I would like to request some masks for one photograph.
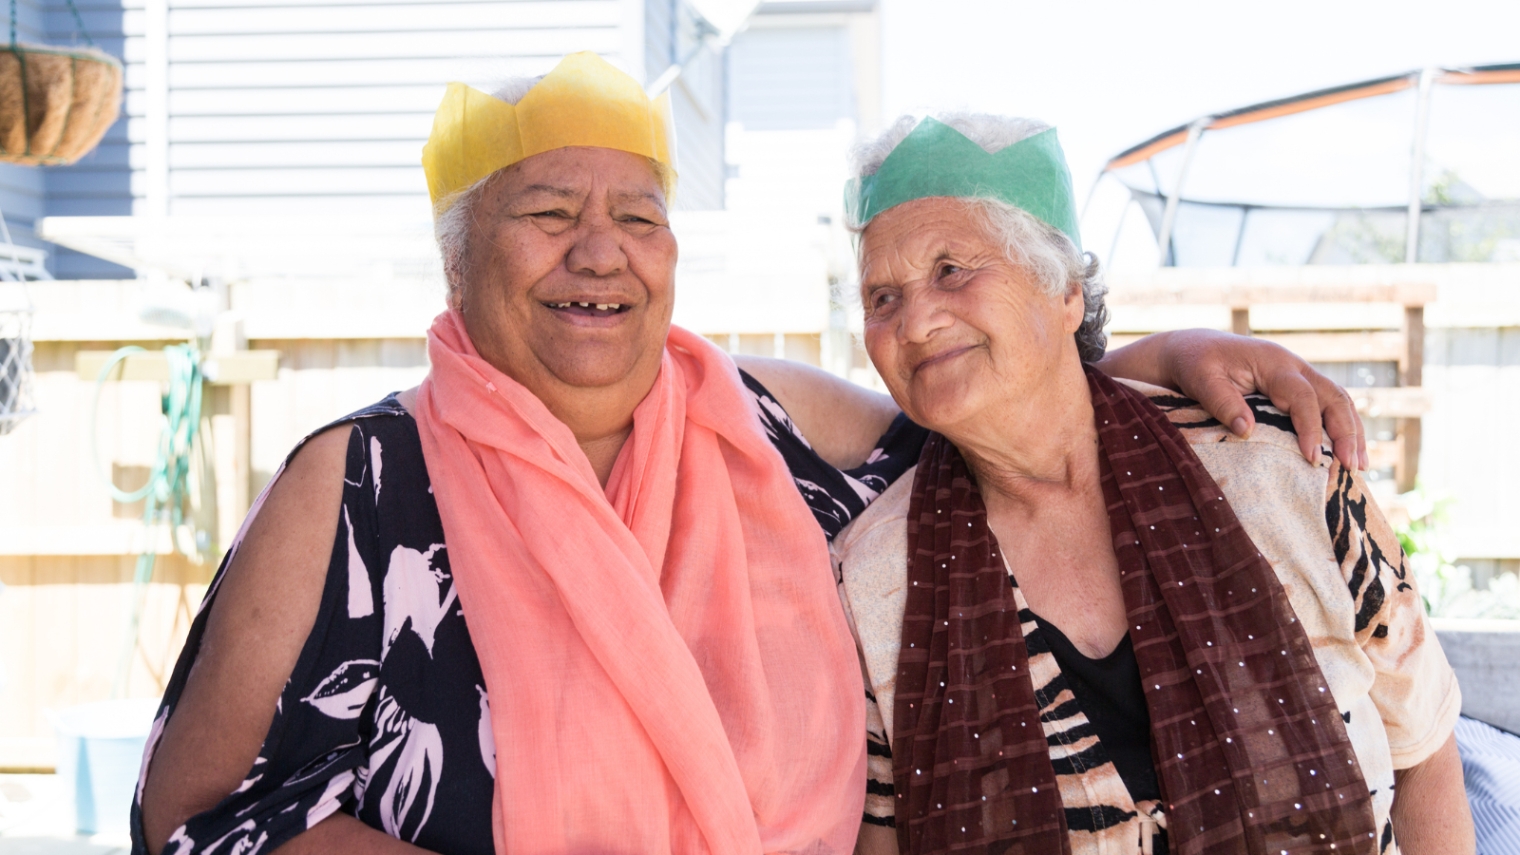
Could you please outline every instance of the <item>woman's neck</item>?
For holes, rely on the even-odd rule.
[[[601,486],[605,488],[621,451],[633,429],[635,410],[651,389],[647,388],[635,398],[622,388],[606,390],[611,394],[597,394],[600,390],[589,390],[580,394],[563,394],[541,397],[550,412],[569,428],[588,460]]]
[[[1098,482],[1098,447],[1090,391],[1080,367],[1074,375],[1063,370],[1061,378],[1039,386],[1033,396],[1004,401],[945,435],[959,448],[978,484],[990,513],[997,514],[999,509],[1034,508],[1054,492],[1062,493],[1089,489]]]
[[[619,431],[598,437],[583,438],[577,433],[577,441],[587,458],[601,486],[605,489],[622,449],[631,433],[633,427],[631,418],[627,425]]]
[[[586,457],[601,486],[605,488],[621,451],[633,429],[633,414],[642,398],[630,404],[623,400],[598,401],[594,400],[575,400],[576,406],[566,406],[567,401],[560,399],[553,403],[545,402],[552,414],[569,428]],[[409,412],[416,412],[417,386],[397,394],[398,402]]]

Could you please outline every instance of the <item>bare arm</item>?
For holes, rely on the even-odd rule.
[[[853,855],[898,855],[899,851],[895,829],[866,823],[862,823]]]
[[[1329,434],[1336,458],[1349,468],[1365,470],[1369,465],[1362,422],[1347,392],[1287,349],[1268,341],[1211,330],[1195,329],[1153,334],[1109,353],[1096,365],[1109,375],[1182,390],[1238,435],[1248,436],[1256,421],[1242,395],[1258,390],[1291,416],[1303,455],[1312,462],[1319,458],[1323,430]]]
[[[426,851],[372,828],[351,815],[340,812],[329,817],[277,849],[279,855],[323,855],[336,852],[362,852],[377,855],[403,855],[421,853]]]
[[[735,355],[735,363],[772,392],[814,449],[829,464],[840,469],[850,469],[862,464],[900,411],[890,397],[867,389],[817,368],[793,361],[763,357]]]
[[[349,430],[339,428],[311,439],[286,469],[259,510],[221,582],[197,658],[152,759],[142,798],[143,832],[152,852],[163,850],[170,835],[194,815],[209,810],[237,788],[252,767],[274,717],[276,704],[315,622],[325,582],[341,504]],[[302,834],[321,841],[347,826],[342,819]],[[362,848],[377,848],[388,837],[348,818],[372,837]]]
[[[1249,435],[1256,420],[1243,395],[1258,390],[1293,419],[1302,452],[1309,461],[1318,460],[1323,434],[1328,432],[1337,458],[1346,466],[1365,470],[1368,461],[1362,422],[1347,392],[1284,347],[1262,340],[1209,330],[1196,329],[1153,334],[1109,353],[1096,366],[1109,375],[1181,390],[1239,435]],[[752,356],[734,356],[735,363],[770,389],[817,452],[830,464],[846,470],[862,463],[900,410],[890,398],[813,367],[786,360]]]
[[[1454,733],[1434,754],[1414,767],[1395,772],[1395,798],[1390,813],[1399,850],[1407,855],[1472,855],[1476,850],[1475,832],[1465,791],[1464,778]]]

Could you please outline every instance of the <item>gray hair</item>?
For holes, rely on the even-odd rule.
[[[1007,203],[991,197],[970,197],[963,200],[969,212],[981,220],[1003,246],[1007,260],[1030,271],[1048,296],[1062,296],[1074,285],[1081,286],[1085,315],[1075,337],[1081,360],[1087,364],[1103,358],[1107,340],[1103,330],[1109,318],[1105,300],[1108,289],[1102,279],[1099,261],[1094,254],[1081,252],[1066,234]],[[992,154],[1008,146],[1048,129],[1050,125],[1034,119],[961,112],[936,114],[934,118],[955,129]],[[877,138],[858,145],[852,153],[853,177],[860,178],[875,174],[890,153],[912,132],[919,122],[918,116],[903,116]],[[866,224],[851,222],[849,227],[859,234]]]
[[[498,170],[466,188],[441,199],[435,207],[435,238],[440,250],[443,272],[447,283],[450,302],[458,308],[469,267],[468,243],[470,227],[474,221],[478,203],[487,184],[502,171]],[[523,76],[509,78],[491,95],[508,104],[516,105],[545,75],[535,77]],[[662,186],[668,186],[669,168],[661,163],[651,160],[651,164]]]

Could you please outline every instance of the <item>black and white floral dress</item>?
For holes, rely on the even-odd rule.
[[[449,555],[414,420],[393,396],[334,423],[351,425],[341,514],[317,619],[277,705],[275,717],[252,769],[233,794],[175,831],[164,851],[168,855],[249,855],[271,851],[337,811],[343,811],[392,836],[432,851],[491,854],[495,759],[487,690],[450,573]],[[899,415],[863,466],[847,472],[832,468],[813,451],[772,396],[753,378],[743,375],[757,414],[827,536],[832,537],[917,460],[926,432]],[[223,575],[220,570],[191,629],[155,722],[143,768],[145,774],[163,727],[178,701],[195,658]],[[141,784],[133,806],[133,853],[148,852],[140,827]]]

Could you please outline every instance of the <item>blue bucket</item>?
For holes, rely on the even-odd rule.
[[[77,706],[50,713],[58,744],[57,770],[66,792],[72,795],[77,833],[123,835],[129,834],[130,810],[146,743],[159,702],[155,698],[105,701]]]

